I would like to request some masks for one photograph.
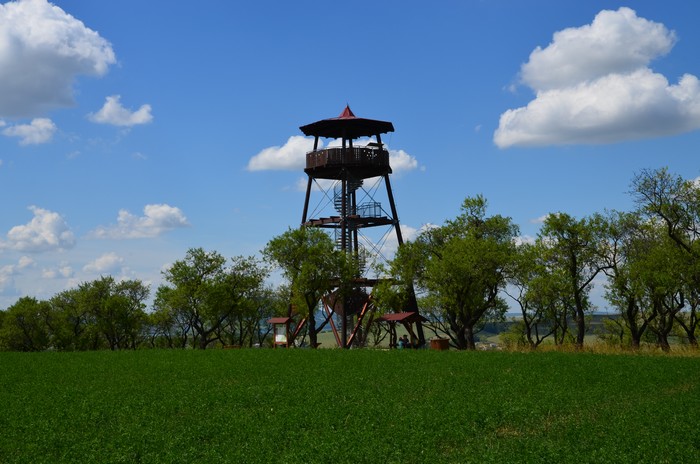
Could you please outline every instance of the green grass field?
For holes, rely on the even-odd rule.
[[[63,353],[0,353],[0,463],[116,462],[211,463],[262,462],[314,463],[565,462],[700,463],[700,358],[576,353],[535,353],[336,350],[209,350]]]

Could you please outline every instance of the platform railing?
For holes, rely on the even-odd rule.
[[[327,166],[351,165],[360,166],[389,166],[389,154],[387,150],[379,148],[367,147],[354,147],[350,148],[334,147],[308,152],[306,155],[306,169]]]

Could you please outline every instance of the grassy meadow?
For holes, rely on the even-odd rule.
[[[123,462],[206,463],[334,463],[576,462],[659,463],[700,462],[700,357],[687,357],[545,352],[536,353],[337,350],[235,350],[157,351],[58,353],[0,353],[0,463]]]

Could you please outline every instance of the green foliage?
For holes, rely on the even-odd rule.
[[[518,350],[532,346],[526,335],[526,326],[523,320],[516,320],[511,323],[506,331],[500,333],[499,336],[500,341],[506,350]]]
[[[297,229],[291,229],[269,241],[263,252],[267,260],[280,268],[291,286],[294,301],[303,315],[307,315],[315,309],[322,294],[330,288],[333,281],[338,278],[340,253],[335,249],[335,245],[329,236],[319,228],[301,227]]]
[[[77,288],[61,292],[49,301],[38,301],[33,298],[24,297],[19,299],[17,303],[8,309],[5,322],[0,330],[0,346],[7,350],[26,351],[54,350],[117,349],[136,348],[141,341],[147,317],[143,309],[150,290],[139,281],[131,280],[117,282],[111,277],[103,277],[97,280],[80,284]]]
[[[593,309],[589,299],[589,295],[594,280],[607,266],[605,259],[606,243],[605,239],[606,223],[602,216],[596,215],[578,220],[565,213],[558,213],[548,215],[538,235],[538,241],[542,247],[543,256],[550,274],[555,280],[554,285],[562,292],[565,312],[559,316],[564,320],[557,322],[565,335],[566,318],[570,315],[576,324],[575,343],[582,348],[586,331],[586,315]]]
[[[481,196],[465,198],[458,216],[437,227],[428,227],[413,241],[403,245],[387,268],[377,270],[377,275],[392,277],[373,288],[372,300],[378,314],[389,311],[412,310],[418,300],[421,313],[431,319],[426,328],[439,336],[448,336],[453,347],[474,349],[476,335],[488,322],[502,320],[507,307],[504,295],[509,295],[522,312],[521,324],[504,338],[535,348],[545,341],[560,345],[572,342],[580,349],[591,328],[588,321],[594,308],[589,297],[595,280],[603,273],[607,276],[605,299],[621,317],[600,336],[609,342],[637,348],[649,339],[664,350],[671,350],[670,337],[697,350],[700,318],[700,190],[697,184],[660,169],[643,171],[633,178],[631,192],[639,208],[631,212],[608,212],[577,219],[563,212],[548,215],[533,245],[516,239],[518,230],[509,217],[487,216],[487,200]],[[363,251],[341,253],[323,229],[302,227],[273,238],[263,250],[265,260],[281,269],[289,287],[267,288],[264,283],[269,271],[254,258],[237,257],[229,261],[218,253],[194,248],[164,273],[166,283],[157,289],[150,313],[145,310],[150,289],[140,281],[118,281],[108,275],[61,292],[46,302],[24,297],[0,314],[0,349],[24,351],[51,350],[65,351],[110,349],[211,347],[219,344],[245,346],[263,345],[270,328],[265,322],[270,316],[295,313],[308,322],[299,330],[304,338],[308,333],[312,347],[317,345],[318,328],[314,319],[320,302],[332,306],[356,297],[354,279],[361,275],[368,260]],[[383,333],[375,330],[370,337],[379,343]],[[355,340],[366,341],[361,333]]]
[[[330,237],[321,229],[310,227],[301,227],[297,229],[291,229],[269,241],[263,252],[266,260],[280,268],[289,283],[292,296],[292,303],[299,314],[306,318],[311,347],[317,347],[317,330],[314,314],[322,297],[335,287],[337,291],[335,301],[339,302],[352,291],[351,279],[359,275],[360,260],[336,249]]]
[[[697,411],[700,404],[700,357],[593,355],[586,353],[473,353],[418,350],[386,351],[368,350],[151,350],[139,351],[72,353],[0,353],[0,428],[0,463],[208,462],[289,463],[416,462],[548,462],[571,463],[625,462],[644,463],[700,461],[700,444],[697,437]],[[308,408],[308,398],[313,398],[313,411]]]
[[[47,349],[50,345],[50,333],[43,316],[48,312],[48,303],[28,297],[22,297],[3,314],[3,321],[0,325],[0,350],[17,351],[41,351]]]
[[[509,271],[508,280],[510,287],[504,290],[519,306],[522,318],[516,329],[512,328],[510,336],[515,338],[517,329],[522,331],[521,335],[530,348],[536,348],[548,337],[553,336],[556,344],[561,344],[568,332],[568,311],[571,305],[569,295],[566,289],[564,273],[549,266],[546,257],[547,246],[541,239],[533,244],[523,243],[517,246],[515,258]]]
[[[185,348],[190,340],[194,347],[204,349],[225,337],[226,332],[236,328],[233,321],[236,317],[241,323],[245,319],[244,314],[252,312],[257,320],[258,328],[260,323],[257,312],[250,310],[262,293],[267,271],[254,258],[234,257],[230,265],[226,267],[226,259],[217,252],[207,252],[200,248],[189,249],[183,260],[178,260],[162,274],[169,285],[161,285],[156,294],[154,321],[159,322],[158,330],[171,346],[176,339],[178,345]],[[250,327],[245,327],[249,337],[254,337]]]
[[[675,322],[682,328],[690,344],[697,347],[696,333],[700,324],[700,315],[698,311],[700,296],[700,222],[700,188],[696,182],[672,175],[665,168],[653,171],[645,170],[635,176],[632,182],[632,193],[639,207],[639,213],[647,216],[650,220],[659,222],[669,240],[677,249],[678,253],[674,258],[673,266],[675,279],[672,283],[667,281],[660,286],[666,293],[663,297],[657,293],[655,306],[662,316],[650,328],[657,336],[659,344],[668,349],[667,335],[672,329],[671,325]]]
[[[391,268],[396,279],[405,282],[414,281],[417,288],[430,295],[431,306],[437,310],[431,312],[433,325],[450,337],[454,345],[461,349],[475,349],[475,334],[486,320],[500,319],[508,307],[499,293],[505,285],[505,276],[516,249],[513,241],[518,229],[509,219],[501,216],[486,216],[487,201],[481,196],[465,199],[459,216],[442,226],[426,229],[414,242],[407,244],[399,250]]]

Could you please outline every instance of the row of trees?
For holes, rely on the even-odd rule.
[[[432,320],[429,326],[436,334],[449,337],[453,346],[462,349],[475,349],[475,335],[487,321],[502,320],[508,307],[507,297],[518,306],[522,316],[509,336],[511,341],[534,348],[549,339],[558,345],[569,343],[581,348],[589,330],[588,321],[594,308],[590,295],[595,282],[605,282],[605,300],[618,316],[609,320],[607,333],[603,335],[608,341],[637,348],[646,340],[651,340],[665,351],[670,349],[669,337],[675,334],[696,348],[700,298],[700,190],[694,181],[688,181],[662,170],[640,172],[633,180],[631,192],[638,206],[634,212],[610,211],[577,220],[566,213],[549,214],[533,243],[518,243],[518,228],[507,217],[486,215],[486,201],[483,197],[467,198],[458,217],[441,226],[424,230],[417,239],[401,249],[389,267],[389,273],[399,282],[413,282],[422,297],[420,301],[423,312]]]
[[[280,292],[265,285],[269,269],[253,258],[236,257],[229,262],[217,252],[207,252],[200,248],[189,250],[184,259],[176,262],[164,273],[165,283],[157,289],[151,309],[147,310],[150,288],[138,280],[117,281],[108,276],[59,293],[46,302],[29,297],[23,297],[5,311],[0,311],[0,349],[20,351],[62,350],[133,349],[138,347],[203,348],[216,344],[246,346],[264,343],[269,330],[266,319],[286,311],[286,299]]]
[[[401,247],[393,260],[377,271],[389,279],[375,290],[375,306],[381,311],[402,311],[415,288],[421,313],[429,318],[428,328],[459,349],[475,349],[477,334],[487,322],[503,320],[509,307],[516,306],[522,315],[508,336],[509,341],[534,348],[546,341],[583,347],[592,311],[591,291],[595,283],[604,284],[606,302],[618,315],[608,321],[607,341],[636,348],[650,340],[664,350],[670,350],[669,337],[676,335],[696,348],[700,292],[700,187],[662,169],[642,172],[633,178],[631,192],[638,207],[632,212],[609,211],[577,219],[565,213],[549,214],[534,241],[523,243],[511,218],[487,214],[487,201],[481,196],[465,199],[459,215],[441,226],[427,228],[414,240]],[[271,240],[262,253],[266,264],[254,258],[238,257],[228,261],[218,253],[194,249],[164,272],[165,283],[156,290],[150,311],[146,307],[150,289],[137,279],[118,282],[108,276],[63,292],[44,302],[26,296],[0,314],[0,349],[39,350],[133,349],[137,347],[204,348],[217,344],[247,346],[264,343],[270,329],[265,320],[276,315],[286,315],[290,303],[305,320],[310,346],[317,346],[317,333],[325,326],[315,321],[319,302],[330,287],[337,287],[336,298],[350,295],[354,289],[341,285],[359,273],[367,259],[338,252],[329,236],[320,229],[302,228],[288,231]],[[290,285],[272,289],[266,284],[271,264],[281,269]]]

